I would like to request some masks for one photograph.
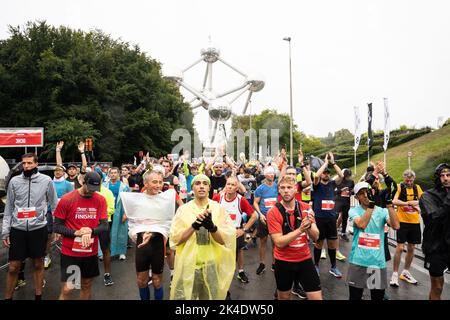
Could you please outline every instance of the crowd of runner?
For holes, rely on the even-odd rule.
[[[128,247],[134,242],[136,280],[141,300],[150,300],[152,285],[154,299],[160,300],[164,298],[163,271],[166,260],[170,273],[170,299],[230,299],[230,283],[235,277],[243,283],[249,283],[248,271],[260,275],[266,271],[266,254],[270,254],[276,285],[274,297],[280,300],[290,299],[292,293],[303,299],[322,300],[320,269],[325,268],[337,279],[346,278],[349,300],[361,300],[364,289],[368,289],[372,300],[387,299],[386,286],[398,287],[401,280],[413,285],[418,283],[410,270],[416,245],[421,244],[430,278],[430,299],[440,299],[444,282],[443,274],[450,265],[450,165],[441,163],[435,170],[433,188],[424,192],[415,182],[415,172],[405,169],[402,181],[397,183],[388,173],[382,161],[371,165],[361,178],[353,178],[350,169],[341,169],[330,151],[316,171],[299,150],[296,166],[289,166],[285,150],[269,162],[234,160],[226,156],[192,160],[186,152],[175,161],[170,156],[155,158],[146,155],[139,164],[125,164],[120,167],[88,166],[82,142],[78,147],[81,158],[81,167],[71,163],[64,167],[61,152],[64,142],[56,144],[56,163],[53,178],[38,172],[37,154],[29,153],[22,156],[23,170],[9,181],[2,230],[3,245],[9,249],[5,299],[12,300],[14,291],[25,285],[24,270],[25,262],[29,257],[34,270],[33,276],[36,300],[40,300],[45,287],[44,270],[51,266],[51,244],[60,240],[61,290],[59,299],[69,299],[74,288],[80,289],[80,299],[91,299],[93,279],[100,275],[99,260],[104,264],[104,286],[114,286],[111,257],[125,261]],[[256,270],[245,270],[245,251],[258,245],[260,263]],[[388,282],[387,263],[391,258],[388,246],[389,227],[395,230],[397,244],[392,262],[393,272]],[[348,259],[339,251],[339,241],[353,241]],[[343,276],[336,261],[349,262],[347,274]],[[399,274],[401,257],[406,248],[404,268]],[[421,230],[421,215],[425,228]],[[272,246],[266,246],[269,238]]]

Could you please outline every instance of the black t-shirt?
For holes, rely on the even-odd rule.
[[[217,193],[221,191],[225,187],[226,183],[226,178],[224,174],[223,174],[219,176],[212,175],[210,178],[211,184],[211,188],[209,194],[209,198],[212,199],[214,192]]]
[[[66,180],[71,183],[74,187],[74,189],[77,189],[81,187],[81,183],[80,185],[78,178],[78,174],[77,176],[74,176],[76,177],[72,179],[69,177],[67,177]]]
[[[335,201],[338,202],[350,202],[350,197],[353,191],[354,185],[355,185],[353,180],[349,180],[343,179],[343,181],[338,185],[336,185],[336,190],[335,188],[336,196]]]

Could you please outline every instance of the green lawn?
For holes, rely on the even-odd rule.
[[[434,169],[440,162],[450,162],[450,125],[440,129],[398,146],[392,148],[388,148],[386,155],[387,168],[389,173],[397,182],[401,181],[403,171],[408,168],[408,151],[412,151],[411,168],[416,172],[417,178],[417,182],[424,187],[431,187],[433,183],[433,177]],[[367,167],[367,157],[366,160],[358,164],[356,170],[358,179],[364,173]],[[376,163],[376,161],[383,160],[383,153],[372,155],[370,160]],[[360,148],[366,148],[366,146],[360,146]]]

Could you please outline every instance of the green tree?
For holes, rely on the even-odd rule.
[[[114,39],[98,30],[85,32],[64,27],[57,28],[49,25],[45,22],[28,22],[25,27],[9,27],[10,37],[0,41],[0,109],[2,113],[0,120],[0,127],[44,127],[46,142],[52,144],[60,138],[47,135],[51,125],[65,119],[75,119],[91,124],[97,132],[94,148],[96,159],[103,160],[130,161],[139,150],[149,151],[153,154],[158,155],[169,153],[175,143],[170,141],[171,132],[178,128],[186,128],[194,138],[195,132],[192,121],[193,116],[188,104],[184,103],[177,87],[172,83],[162,78],[160,63],[141,51],[139,47]],[[22,150],[12,149],[5,152],[10,157],[18,157]],[[46,145],[42,157],[47,158],[53,157]]]

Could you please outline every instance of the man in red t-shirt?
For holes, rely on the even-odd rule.
[[[249,281],[244,269],[244,260],[243,249],[246,245],[245,238],[245,234],[250,232],[249,230],[257,220],[258,216],[252,206],[248,202],[246,198],[236,192],[239,190],[239,180],[234,174],[233,176],[228,177],[226,183],[224,192],[214,194],[213,200],[221,204],[221,205],[230,216],[234,223],[236,228],[236,253],[238,269],[238,274],[237,278],[244,283],[248,283]],[[249,220],[245,224],[242,216],[245,212]]]
[[[270,235],[275,246],[274,248],[275,270],[274,270],[279,300],[289,300],[292,286],[294,282],[300,282],[306,293],[309,300],[321,300],[322,296],[319,276],[315,269],[308,243],[308,236],[317,241],[319,232],[314,219],[314,215],[309,205],[295,200],[296,186],[296,178],[286,175],[281,178],[278,184],[278,190],[283,200],[269,210],[267,214],[267,222]]]
[[[70,292],[75,288],[81,288],[80,299],[86,300],[91,298],[91,289],[93,278],[99,275],[98,258],[97,260],[98,248],[98,235],[108,230],[107,206],[105,198],[95,191],[100,191],[101,179],[98,173],[94,172],[88,172],[84,178],[84,183],[82,187],[63,196],[58,204],[54,214],[55,219],[54,228],[55,232],[62,235],[61,262],[61,275],[62,287],[59,299],[64,300],[69,299]]]

